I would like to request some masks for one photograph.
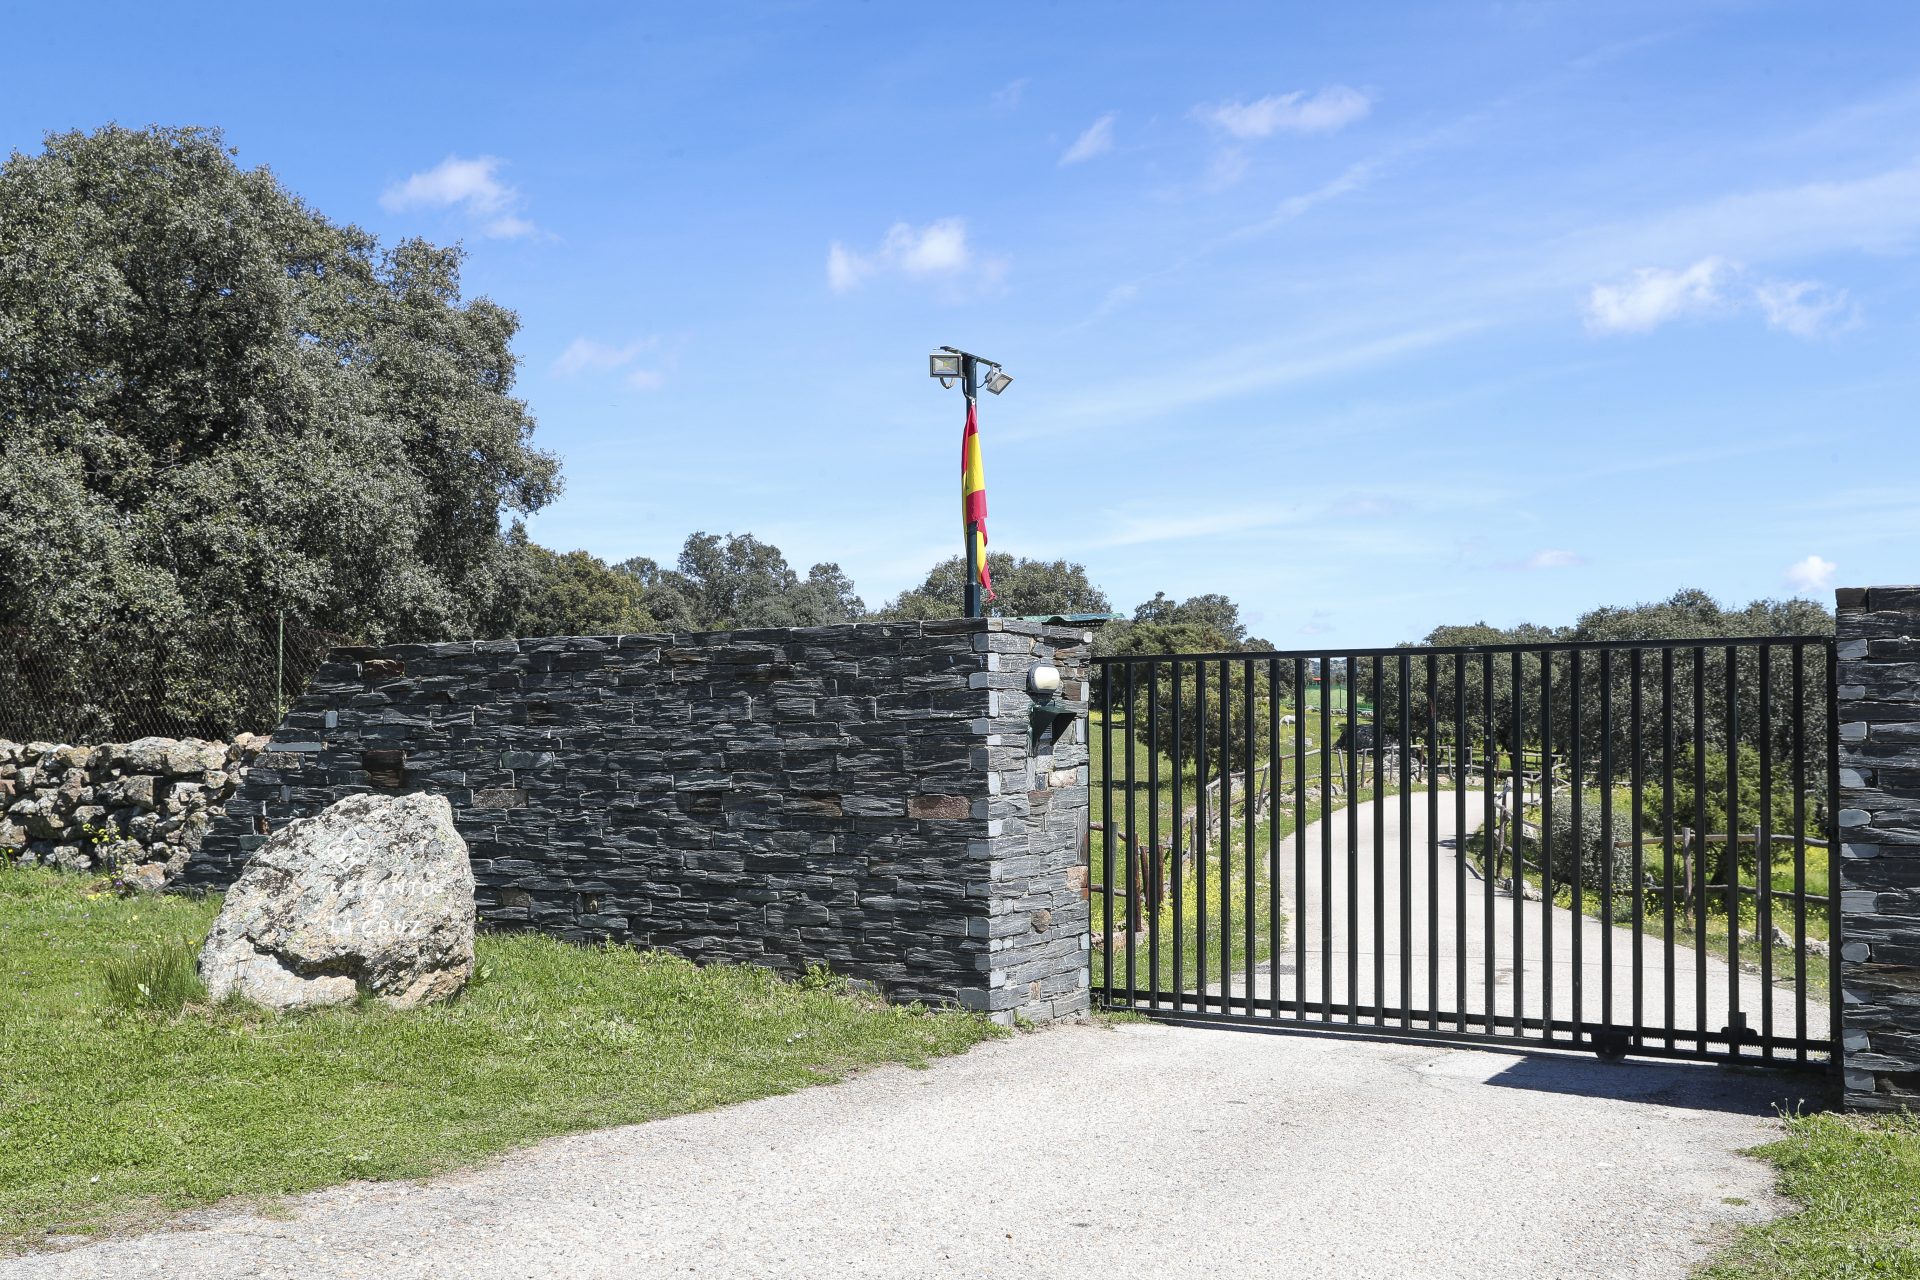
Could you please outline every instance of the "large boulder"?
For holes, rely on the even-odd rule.
[[[422,794],[393,797],[361,793],[337,802],[314,818],[293,821],[269,837],[229,892],[200,956],[200,970],[214,1000],[233,994],[275,1009],[290,1009],[349,1002],[364,991],[399,1009],[450,998],[465,985],[474,965],[474,881],[465,844],[454,826],[446,798]]]

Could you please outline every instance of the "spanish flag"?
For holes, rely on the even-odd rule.
[[[988,600],[996,599],[992,585],[987,550],[988,541],[986,528],[987,508],[983,466],[978,435],[976,402],[969,397],[963,441],[962,461],[963,531],[972,541],[980,583]]]

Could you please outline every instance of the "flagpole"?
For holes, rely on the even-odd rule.
[[[985,616],[978,561],[977,522],[968,520],[964,528],[966,577],[964,595],[964,616],[971,618]],[[975,356],[963,354],[961,360],[965,411],[969,418],[974,420],[978,383],[978,366]]]

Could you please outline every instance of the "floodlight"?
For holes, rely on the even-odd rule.
[[[962,376],[962,358],[958,353],[936,352],[929,355],[930,369],[930,376],[943,379],[954,379]]]
[[[988,391],[996,395],[1000,394],[1009,386],[1013,379],[996,365],[987,376],[985,382],[985,386]]]

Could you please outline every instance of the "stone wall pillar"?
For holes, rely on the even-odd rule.
[[[1848,1109],[1885,1110],[1920,1105],[1920,585],[1841,589],[1837,593],[1839,828],[1843,856],[1841,861],[1842,963],[1845,1098]]]

